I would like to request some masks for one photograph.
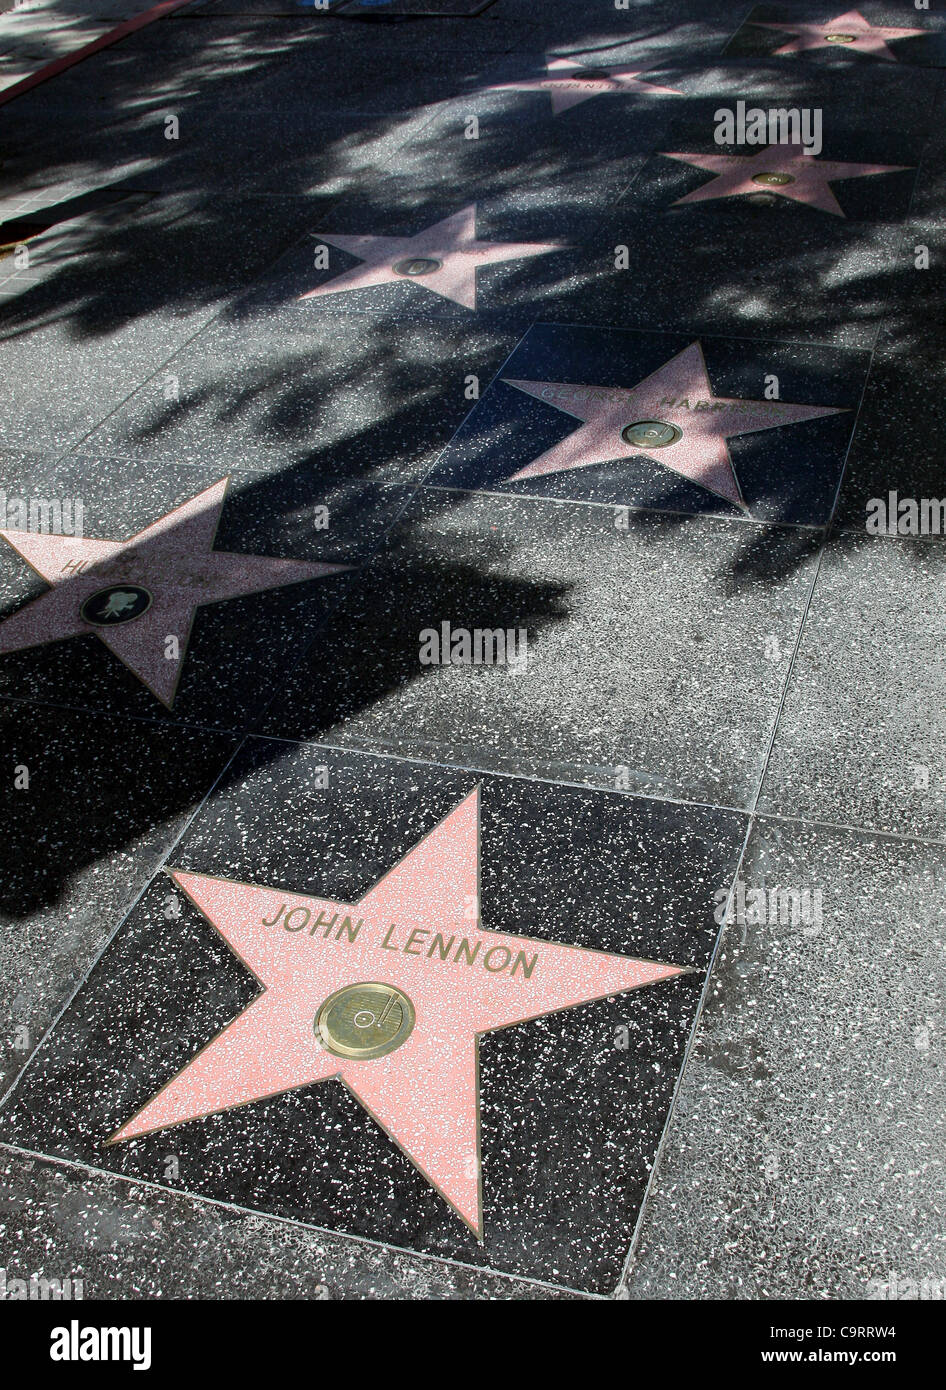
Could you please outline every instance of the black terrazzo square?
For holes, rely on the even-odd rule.
[[[425,481],[430,485],[471,488],[691,513],[745,514],[759,520],[823,527],[830,517],[869,362],[867,353],[681,334],[642,333],[540,324],[529,330],[458,431]],[[653,414],[683,432],[676,448],[628,444],[619,427]],[[833,408],[839,413],[798,420],[782,403]],[[728,429],[725,445],[732,467],[708,473]],[[752,410],[760,411],[758,433],[737,433]],[[717,404],[720,397],[739,402],[731,417]],[[692,431],[701,438],[679,459]],[[764,399],[776,377],[780,397]],[[640,400],[631,392],[652,377]],[[549,469],[529,476],[529,468]]]
[[[0,1119],[0,1133],[7,1142],[217,1200],[414,1250],[604,1294],[617,1284],[668,1109],[715,934],[714,903],[731,880],[745,827],[739,815],[467,773],[325,749],[254,741],[239,758],[171,858],[173,871],[271,886],[279,892],[362,900],[424,840],[432,857],[411,873],[426,903],[437,896],[439,854],[450,853],[458,886],[478,863],[480,909],[453,907],[471,949],[483,931],[531,938],[536,976],[518,977],[518,1009],[529,1011],[527,988],[553,958],[551,942],[567,942],[568,971],[604,969],[602,952],[694,967],[692,972],[481,1035],[479,1105],[465,1063],[448,1103],[461,1129],[480,1113],[482,1241],[440,1193],[464,1188],[463,1172],[451,1169],[452,1139],[422,1174],[405,1149],[425,1142],[410,1126],[429,1094],[440,1094],[453,1051],[418,1051],[440,1028],[442,988],[454,999],[481,987],[487,1015],[513,979],[437,953],[414,961],[416,1019],[408,1041],[339,1083],[274,1085],[274,1094],[128,1141],[106,1142],[260,994],[259,983],[171,878],[156,878],[15,1090]],[[317,956],[318,939],[283,937],[291,949],[311,952],[306,977],[316,992],[336,956],[346,977],[375,965],[375,978],[398,972],[371,933],[371,910],[364,906],[366,964],[330,951]],[[370,1087],[372,1075],[395,1076],[398,1056],[405,1080],[381,1128],[349,1087]],[[263,1048],[262,1065],[281,1066],[278,1028]],[[252,919],[239,909],[222,924]],[[338,1068],[328,1048],[316,1055]]]
[[[404,503],[400,492],[342,488],[319,495],[300,478],[228,477],[210,463],[194,468],[154,463],[130,489],[127,459],[83,455],[55,463],[47,459],[17,460],[4,474],[5,529],[0,560],[0,695],[105,713],[146,716],[235,729],[244,728],[282,685],[285,670],[311,638],[312,626],[324,616]],[[170,515],[166,528],[137,543],[134,561],[108,550],[108,541],[126,543]],[[101,613],[92,602],[97,593],[113,611]]]
[[[520,178],[516,190],[485,200],[444,175],[450,164],[449,151],[439,173],[435,161],[429,165],[436,184],[450,187],[431,201],[418,198],[411,176],[387,174],[367,185],[364,194],[341,199],[324,212],[314,208],[309,237],[288,251],[240,304],[241,312],[259,315],[280,311],[287,324],[317,323],[323,316],[433,322],[472,328],[479,317],[501,331],[533,322],[549,299],[570,304],[566,289],[598,274],[596,265],[589,268],[585,245],[594,232],[601,213],[582,206],[587,186],[583,177],[560,206],[555,188]],[[457,149],[463,142],[461,128],[453,123],[451,140]]]
[[[726,53],[756,59],[776,54],[781,47],[792,46],[790,51],[777,55],[783,62],[803,60],[817,65],[899,64],[922,67],[946,67],[946,25],[941,15],[895,3],[863,3],[854,9],[843,0],[824,0],[819,4],[792,4],[756,5],[726,46]]]

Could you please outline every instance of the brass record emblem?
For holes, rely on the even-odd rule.
[[[394,264],[392,268],[396,274],[413,278],[431,274],[438,270],[442,267],[442,262],[436,258],[428,257],[409,257]]]
[[[609,79],[612,75],[608,69],[597,67],[599,68],[584,68],[572,74],[571,78],[585,81],[597,81]]]
[[[856,35],[841,33],[833,33],[824,35],[826,42],[842,44],[853,43],[856,39]]]
[[[676,443],[682,436],[682,430],[674,424],[657,420],[643,420],[625,426],[621,432],[622,439],[627,443],[638,448],[660,448]]]
[[[152,597],[148,590],[139,585],[129,583],[113,585],[98,591],[86,599],[80,607],[80,615],[83,620],[96,627],[108,627],[120,625],[136,619],[151,607]]]
[[[315,1022],[315,1031],[328,1051],[339,1057],[363,1060],[381,1057],[395,1050],[404,1043],[412,1031],[415,1023],[415,1010],[408,996],[394,986],[376,982],[364,982],[347,986],[329,996],[319,1009]]]
[[[752,176],[752,181],[762,185],[777,186],[783,186],[795,182],[795,177],[787,173],[777,172],[761,172]]]

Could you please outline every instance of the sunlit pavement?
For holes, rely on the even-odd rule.
[[[5,1299],[34,1274],[106,1299],[857,1299],[946,1287],[941,1216],[946,848],[944,261],[946,16],[886,2],[836,14],[829,5],[526,0],[209,0],[143,12],[144,0],[37,0],[0,13],[0,719],[5,807],[0,914],[0,1268]]]

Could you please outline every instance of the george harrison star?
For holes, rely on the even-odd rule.
[[[845,216],[829,184],[833,181],[900,171],[907,167],[842,162],[820,159],[799,152],[798,147],[771,145],[750,156],[688,152],[662,152],[664,156],[713,173],[716,177],[676,201],[674,206],[737,196],[776,195],[840,217]]]
[[[747,511],[726,442],[727,438],[836,414],[843,408],[714,397],[700,344],[696,341],[631,389],[565,383],[502,379],[508,384],[584,422],[582,427],[511,476],[510,482],[631,457],[646,457]]]
[[[645,93],[683,96],[681,92],[643,80],[642,73],[647,70],[622,67],[594,67],[580,64],[568,59],[558,58],[547,61],[547,77],[502,84],[489,88],[490,91],[544,91],[550,94],[553,114],[557,115],[593,97],[621,92],[634,91]]]
[[[174,509],[126,541],[79,538],[1,529],[0,534],[52,588],[0,623],[0,655],[74,636],[93,634],[134,673],[161,703],[170,708],[177,690],[195,612],[199,606],[334,574],[351,567],[213,551],[213,543],[229,480],[225,477]]]
[[[546,254],[564,248],[556,243],[508,243],[479,241],[475,236],[476,204],[471,205],[429,227],[412,237],[319,234],[320,240],[358,257],[363,263],[299,297],[306,300],[405,280],[471,309],[476,309],[476,271],[479,266]]]
[[[854,51],[890,61],[897,61],[886,41],[926,34],[927,30],[873,25],[856,10],[851,10],[821,24],[809,23],[763,23],[754,21],[759,27],[793,33],[796,37],[775,50],[776,54],[792,54],[820,48],[836,48]]]
[[[262,993],[107,1141],[113,1144],[331,1079],[341,1081],[478,1237],[482,1238],[478,1036],[688,972],[688,968],[486,930],[471,922],[468,905],[479,903],[479,788],[468,795],[355,905],[174,870],[173,878],[259,981]]]

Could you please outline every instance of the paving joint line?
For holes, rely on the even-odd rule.
[[[0,1150],[41,1162],[50,1166],[62,1166],[128,1186],[141,1187],[175,1197],[183,1201],[222,1209],[238,1215],[269,1222],[307,1233],[327,1237],[343,1246],[347,1241],[393,1255],[434,1263],[447,1268],[463,1270],[477,1276],[485,1275],[554,1292],[571,1294],[580,1299],[591,1301],[608,1301],[611,1295],[577,1289],[565,1284],[557,1284],[531,1276],[508,1272],[488,1266],[470,1264],[451,1257],[395,1245],[355,1233],[343,1232],[305,1222],[299,1219],[266,1212],[222,1199],[167,1186],[152,1180],[119,1173],[64,1156],[47,1154],[5,1141],[0,1141]]]

